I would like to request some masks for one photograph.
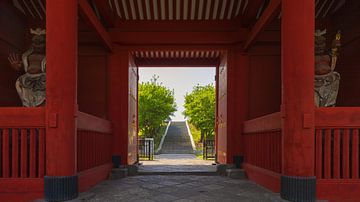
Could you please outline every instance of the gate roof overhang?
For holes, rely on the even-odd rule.
[[[280,43],[280,26],[279,19],[281,19],[280,0],[80,0],[79,9],[82,14],[79,31],[79,43],[92,43],[99,40],[108,50],[112,50],[112,44],[125,45],[137,45],[141,46],[154,45],[216,45],[238,45],[247,50],[254,42],[261,43]],[[44,24],[46,11],[45,0],[6,0],[14,6],[19,13],[27,18],[31,25],[38,24]],[[325,19],[345,4],[345,0],[315,0],[316,11],[315,15],[318,20]],[[83,21],[89,26],[82,26]]]

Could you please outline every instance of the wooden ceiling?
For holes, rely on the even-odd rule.
[[[88,0],[89,3],[97,16],[107,28],[114,27],[125,21],[211,21],[218,21],[226,23],[225,21],[236,21],[240,23],[242,27],[252,26],[261,15],[268,5],[270,0]],[[45,21],[46,4],[46,0],[11,0],[14,6],[31,21]],[[316,10],[315,15],[317,19],[325,18],[333,13],[345,4],[345,0],[315,0]],[[281,12],[276,18],[281,18]]]

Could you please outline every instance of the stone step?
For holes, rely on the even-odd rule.
[[[237,179],[247,179],[245,172],[243,169],[235,168],[227,168],[226,171],[226,176],[230,178]]]
[[[161,151],[159,151],[159,153],[166,154],[194,154],[193,147],[192,149],[191,139],[188,134],[187,125],[186,127],[186,122],[171,122],[164,140]]]
[[[128,168],[124,168],[126,167],[122,168],[115,168],[111,170],[109,177],[110,180],[115,180],[127,177],[128,175]]]
[[[192,151],[188,150],[163,150],[159,153],[164,154],[193,154],[196,152],[192,150],[190,150]]]
[[[210,172],[202,171],[191,171],[187,172],[179,171],[162,172],[156,171],[141,171],[137,174],[140,175],[171,175],[188,176],[218,176],[218,173],[209,171]]]

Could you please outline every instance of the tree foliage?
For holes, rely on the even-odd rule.
[[[211,84],[204,86],[200,86],[198,85],[194,87],[191,93],[185,95],[185,105],[184,103],[185,111],[182,113],[189,118],[189,122],[194,125],[197,129],[201,131],[201,136],[200,141],[202,142],[205,137],[212,137],[214,133],[215,119],[215,87]]]
[[[176,105],[174,97],[174,92],[162,84],[158,82],[158,76],[154,75],[152,79],[148,82],[142,82],[139,86],[139,102],[139,129],[142,134],[146,137],[151,137],[155,138],[161,126],[165,120],[169,119],[172,114],[176,111]]]

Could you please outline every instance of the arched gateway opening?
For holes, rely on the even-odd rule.
[[[284,199],[296,201],[313,201],[317,199],[336,201],[358,201],[360,197],[359,134],[360,125],[359,74],[358,62],[359,54],[359,0],[300,0],[107,0],[1,0],[0,8],[0,201],[25,201],[42,198],[52,201],[61,201],[75,198],[82,192],[107,179],[113,168],[137,164],[137,75],[139,66],[154,65],[208,65],[217,67],[217,91],[216,150],[217,162],[223,166],[236,165],[243,169],[248,179],[277,193]]]

